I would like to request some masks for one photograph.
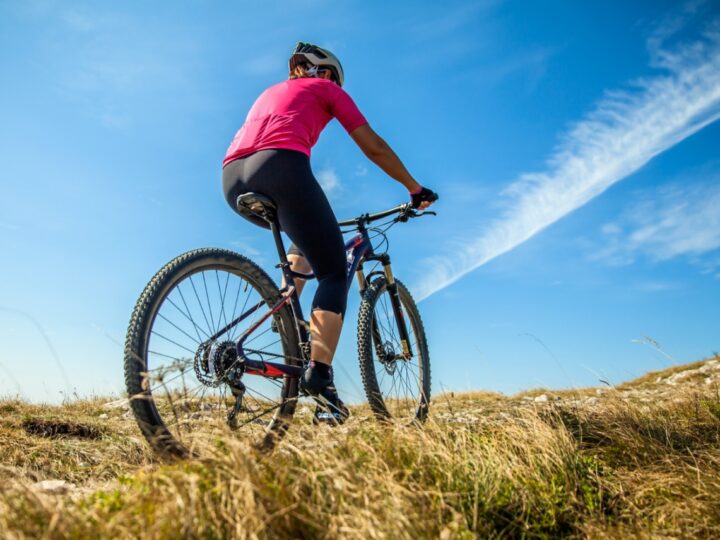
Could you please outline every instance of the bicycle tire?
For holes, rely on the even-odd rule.
[[[203,365],[198,373],[198,357],[203,362],[205,358],[197,352],[192,361],[195,380],[200,384],[188,395],[185,376],[189,371],[190,358],[174,358],[182,362],[168,364],[178,368],[180,375],[165,380],[166,372],[161,370],[156,375],[161,384],[153,387],[152,375],[155,371],[155,356],[173,356],[150,349],[150,345],[167,346],[160,336],[192,353],[189,337],[202,344],[205,336],[214,335],[212,326],[203,326],[216,315],[218,327],[235,317],[235,310],[230,317],[225,309],[231,280],[238,283],[234,309],[238,306],[242,286],[246,295],[245,306],[254,294],[256,302],[271,306],[279,300],[280,292],[267,273],[246,257],[224,249],[204,248],[188,252],[175,258],[158,271],[145,288],[137,301],[130,320],[124,348],[124,363],[125,381],[132,411],[143,435],[154,450],[163,455],[181,457],[198,454],[188,437],[183,439],[181,426],[187,425],[189,434],[196,430],[200,433],[221,416],[223,404],[227,407],[227,397],[222,394],[202,404],[203,409],[197,409],[198,399],[190,400],[201,388],[200,401],[207,394],[208,382],[215,384],[203,370],[219,369]],[[284,434],[294,413],[298,391],[297,379],[284,377],[279,381],[272,381],[273,387],[279,391],[275,413],[267,423],[262,418],[263,428],[258,441],[260,448],[269,448]],[[268,331],[273,317],[278,331],[277,354],[281,351],[285,362],[297,365],[301,356],[291,309],[286,305],[267,321]],[[177,329],[174,334],[183,338],[170,339],[160,334],[157,328],[167,323],[171,305],[185,312],[185,317],[170,323]],[[193,276],[201,276],[204,284],[208,310],[204,310]],[[192,316],[199,310],[193,305],[188,282],[191,286],[205,321],[196,322]],[[209,292],[207,284],[214,274],[217,279],[218,296]],[[178,378],[182,380],[185,401],[173,401],[182,395],[177,392]],[[160,385],[166,390],[165,401],[158,395]],[[251,378],[269,380],[258,376],[243,375],[244,382]],[[184,407],[182,421],[177,414],[181,403]],[[201,418],[193,418],[194,414],[184,414],[195,409]],[[220,305],[219,312],[212,304],[211,296]],[[251,385],[271,384],[253,380]],[[261,403],[262,399],[252,396],[256,403]],[[225,282],[223,295],[221,273]],[[167,422],[171,413],[174,422]],[[187,326],[187,319],[195,327]],[[264,306],[255,313],[264,312]]]
[[[363,293],[358,320],[358,352],[362,379],[370,407],[378,419],[422,422],[426,419],[429,408],[431,384],[430,364],[426,336],[418,309],[408,289],[399,281],[395,279],[401,304],[409,324],[408,330],[410,334],[414,357],[409,360],[395,360],[391,372],[388,358],[402,350],[397,335],[393,333],[391,325],[396,324],[394,314],[392,310],[385,277],[378,277],[371,282]],[[398,381],[406,386],[401,389],[403,396],[395,397],[391,393],[396,386],[395,373],[398,368],[406,374],[405,379]],[[410,368],[413,358],[417,363],[417,372],[413,374]],[[393,384],[386,383],[387,375],[393,377]],[[394,353],[386,354],[391,348]]]

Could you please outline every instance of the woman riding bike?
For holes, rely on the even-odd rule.
[[[320,421],[343,422],[349,414],[335,390],[331,365],[340,335],[346,306],[346,266],[344,242],[335,216],[325,195],[312,172],[309,160],[311,151],[321,132],[333,117],[337,119],[369,159],[408,189],[413,207],[423,209],[438,199],[437,195],[417,182],[385,141],[374,132],[349,95],[343,90],[344,74],[339,60],[329,51],[313,45],[299,42],[289,60],[289,79],[267,89],[258,97],[229,147],[223,162],[222,183],[226,201],[235,211],[238,196],[251,191],[270,197],[276,205],[280,226],[293,242],[287,253],[293,271],[307,273],[312,269],[319,282],[313,299],[310,324],[311,340],[311,361],[300,382],[301,389],[325,405],[316,409],[315,418]],[[296,282],[299,294],[304,282]]]

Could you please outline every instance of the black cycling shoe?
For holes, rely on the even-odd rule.
[[[330,368],[327,378],[315,368],[315,363],[311,362],[309,367],[304,372],[299,381],[300,389],[305,393],[315,398],[317,404],[313,419],[313,423],[329,423],[334,425],[343,423],[349,416],[349,411],[342,401],[339,397],[333,382],[332,371]]]
[[[331,411],[324,407],[317,405],[313,418],[313,422],[315,425],[326,424],[333,426],[343,424],[349,416],[349,411],[343,404],[341,409],[334,409]]]

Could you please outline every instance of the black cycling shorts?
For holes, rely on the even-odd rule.
[[[337,220],[323,191],[312,173],[308,156],[296,151],[281,149],[259,151],[228,163],[223,169],[222,179],[224,195],[229,205],[236,211],[236,200],[239,195],[248,192],[260,193],[271,198],[277,206],[279,224],[294,244],[288,252],[305,255],[318,281],[318,286],[311,309],[321,309],[344,315],[347,297],[347,276],[344,243]]]

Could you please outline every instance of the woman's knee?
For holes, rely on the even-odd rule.
[[[324,276],[318,280],[318,288],[312,303],[312,310],[318,309],[333,312],[344,316],[346,308],[347,294],[347,281],[346,274],[343,270],[342,274],[338,272]]]

